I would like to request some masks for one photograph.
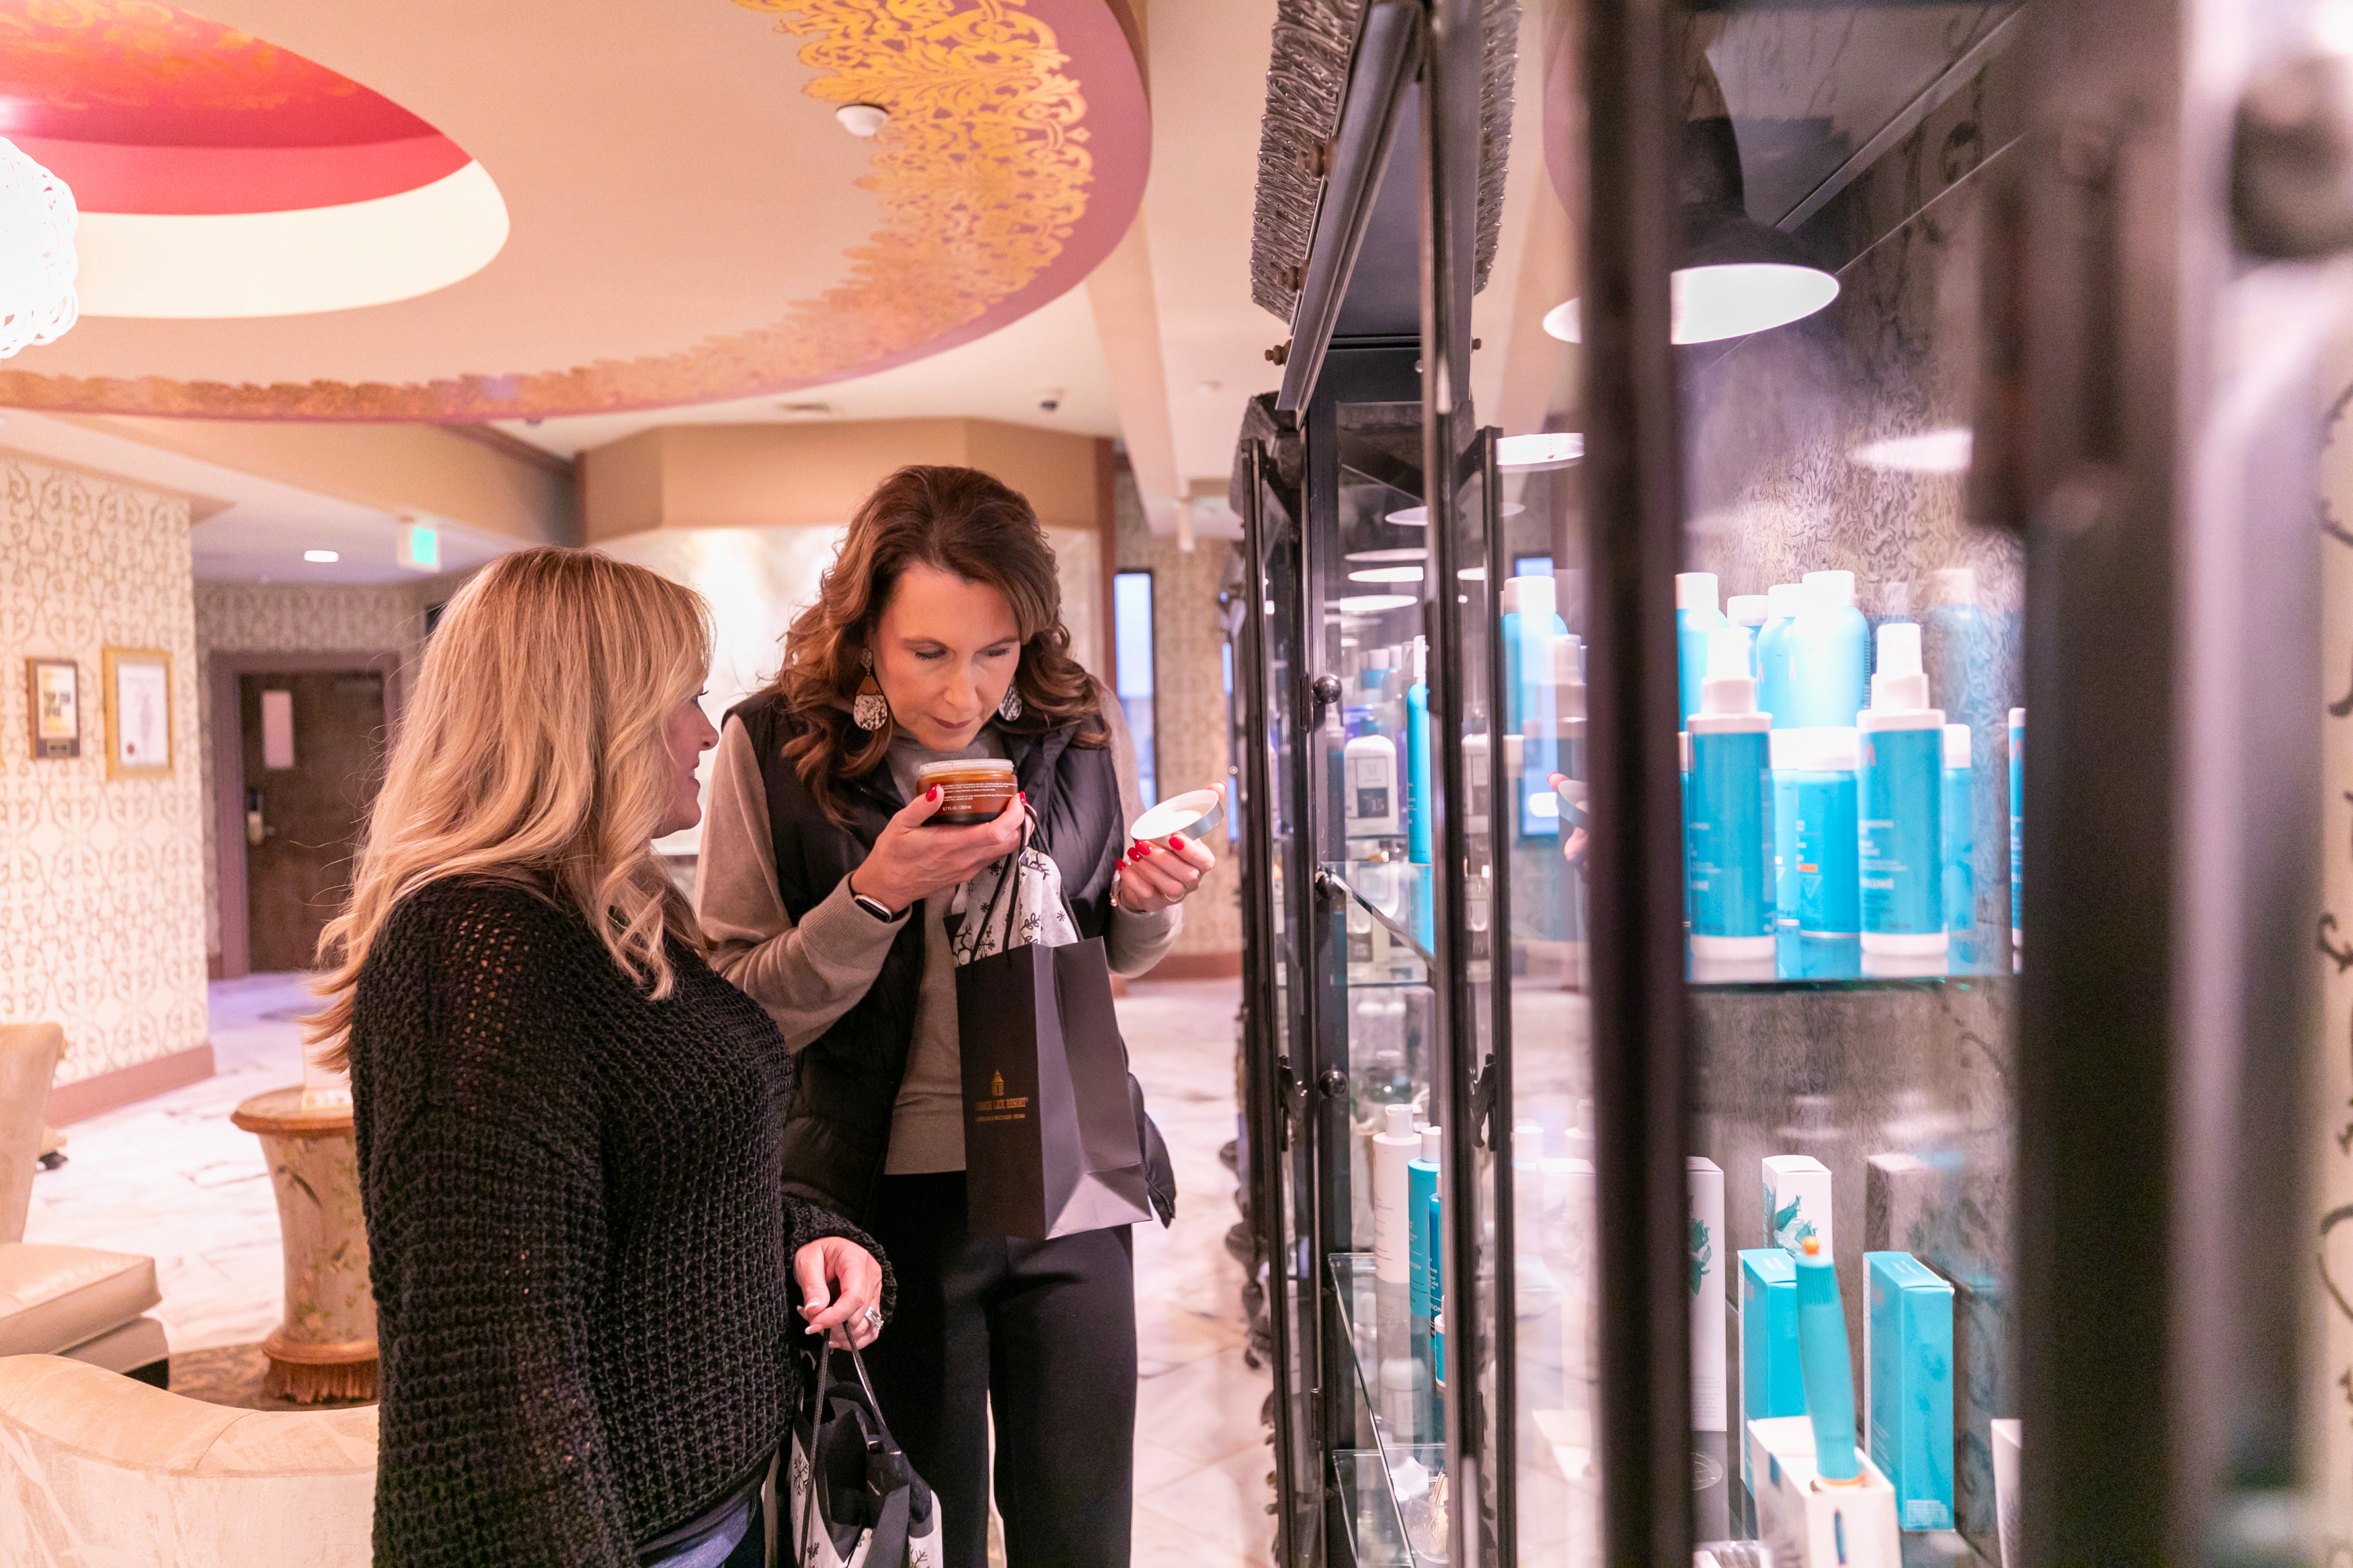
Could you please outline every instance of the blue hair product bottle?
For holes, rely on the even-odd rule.
[[[1862,890],[1862,952],[1864,973],[1892,976],[1945,973],[1948,946],[1943,880],[1943,774],[1945,715],[1928,705],[1927,679],[1920,666],[1920,628],[1915,622],[1889,622],[1879,630],[1879,671],[1873,678],[1872,705],[1858,715],[1862,753],[1858,779],[1858,846]]]
[[[1794,647],[1791,636],[1797,616],[1802,605],[1803,591],[1799,584],[1772,584],[1767,595],[1767,618],[1757,635],[1757,672],[1759,682],[1758,703],[1772,718],[1776,728],[1794,725]]]
[[[1977,921],[1971,732],[1967,724],[1947,723],[1943,730],[1942,819],[1943,891],[1949,954],[1954,971],[1964,972],[1975,963],[1977,951],[1975,933]]]
[[[1777,722],[1791,727],[1841,727],[1852,725],[1866,700],[1870,644],[1868,623],[1855,605],[1855,578],[1852,572],[1828,571],[1805,574],[1801,608],[1792,625],[1793,687],[1787,713],[1777,713]]]
[[[1715,573],[1680,573],[1675,578],[1679,682],[1678,729],[1701,708],[1701,685],[1708,666],[1708,633],[1727,624],[1718,608],[1718,580]]]
[[[1769,961],[1775,956],[1774,811],[1768,735],[1770,717],[1757,709],[1747,637],[1739,627],[1721,626],[1711,631],[1700,708],[1689,720],[1690,770],[1687,882],[1693,955],[1700,959]]]
[[[1786,839],[1791,845],[1790,895],[1797,942],[1792,977],[1814,979],[1852,978],[1857,973],[1862,927],[1858,816],[1859,733],[1853,727],[1825,727],[1773,731],[1777,793],[1788,800],[1792,820]]]

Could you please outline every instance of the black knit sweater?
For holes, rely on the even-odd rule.
[[[674,942],[675,993],[657,1003],[628,980],[580,915],[514,884],[468,879],[434,883],[400,902],[376,937],[357,983],[350,1044],[358,1149],[381,1348],[380,1452],[374,1531],[377,1564],[629,1568],[644,1543],[715,1503],[785,1436],[798,1322],[789,1285],[791,1258],[809,1239],[839,1234],[881,1256],[872,1241],[839,1217],[782,1193],[778,1140],[794,1076],[791,1057],[765,1012]]]

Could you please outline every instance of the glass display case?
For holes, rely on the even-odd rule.
[[[2083,570],[2029,565],[2058,524],[2022,508],[2021,409],[2084,395],[2021,390],[2020,275],[2036,265],[2036,58],[2020,5],[1698,5],[1651,26],[1642,7],[1366,5],[1323,145],[1316,218],[1288,279],[1284,388],[1253,404],[1238,445],[1232,494],[1245,533],[1229,606],[1246,820],[1248,1199],[1274,1369],[1280,1563],[1715,1562],[2004,1563],[2023,1497],[2042,1498],[2043,1542],[2097,1540],[2119,1513],[2069,1512],[2021,1458],[2020,1418],[2051,1433],[2045,1477],[2139,1450],[2053,1405],[2067,1359],[2159,1346],[2167,1330],[2125,1303],[2162,1261],[2106,1280],[2081,1252],[2091,1218],[2052,1193],[2056,1128],[2116,1149],[2150,1100],[2072,1099],[2057,1062],[2129,1061],[2164,1079],[2165,1026],[2104,1058],[2056,1033],[2066,998],[2118,977],[2042,810],[2076,829],[2116,772],[2028,773],[2026,727],[2081,756],[2093,669],[2053,626],[2079,615],[2135,637]],[[2124,1162],[2105,1187],[2143,1220],[2172,1201],[2148,1162]],[[2051,1304],[2058,1280],[2124,1312],[2109,1331]]]

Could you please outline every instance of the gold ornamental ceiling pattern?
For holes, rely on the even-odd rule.
[[[669,353],[552,370],[406,382],[237,384],[163,377],[63,376],[0,370],[0,406],[226,418],[466,422],[558,414],[606,413],[747,396],[820,383],[908,356],[972,323],[1048,272],[1087,211],[1093,175],[1084,95],[1051,26],[1027,10],[1028,0],[734,0],[744,8],[777,16],[777,32],[802,39],[800,61],[822,72],[804,91],[824,102],[876,102],[891,111],[860,185],[877,196],[884,221],[864,244],[849,249],[848,279],[816,299],[795,301],[776,323]]]

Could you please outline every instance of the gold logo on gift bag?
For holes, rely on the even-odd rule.
[[[1001,1070],[992,1073],[989,1096],[976,1102],[973,1120],[975,1124],[1026,1121],[1026,1109],[1029,1102],[1029,1097],[1008,1097]]]
[[[1003,1099],[1006,1093],[1004,1081],[1001,1071],[992,1074],[991,1098]]]

